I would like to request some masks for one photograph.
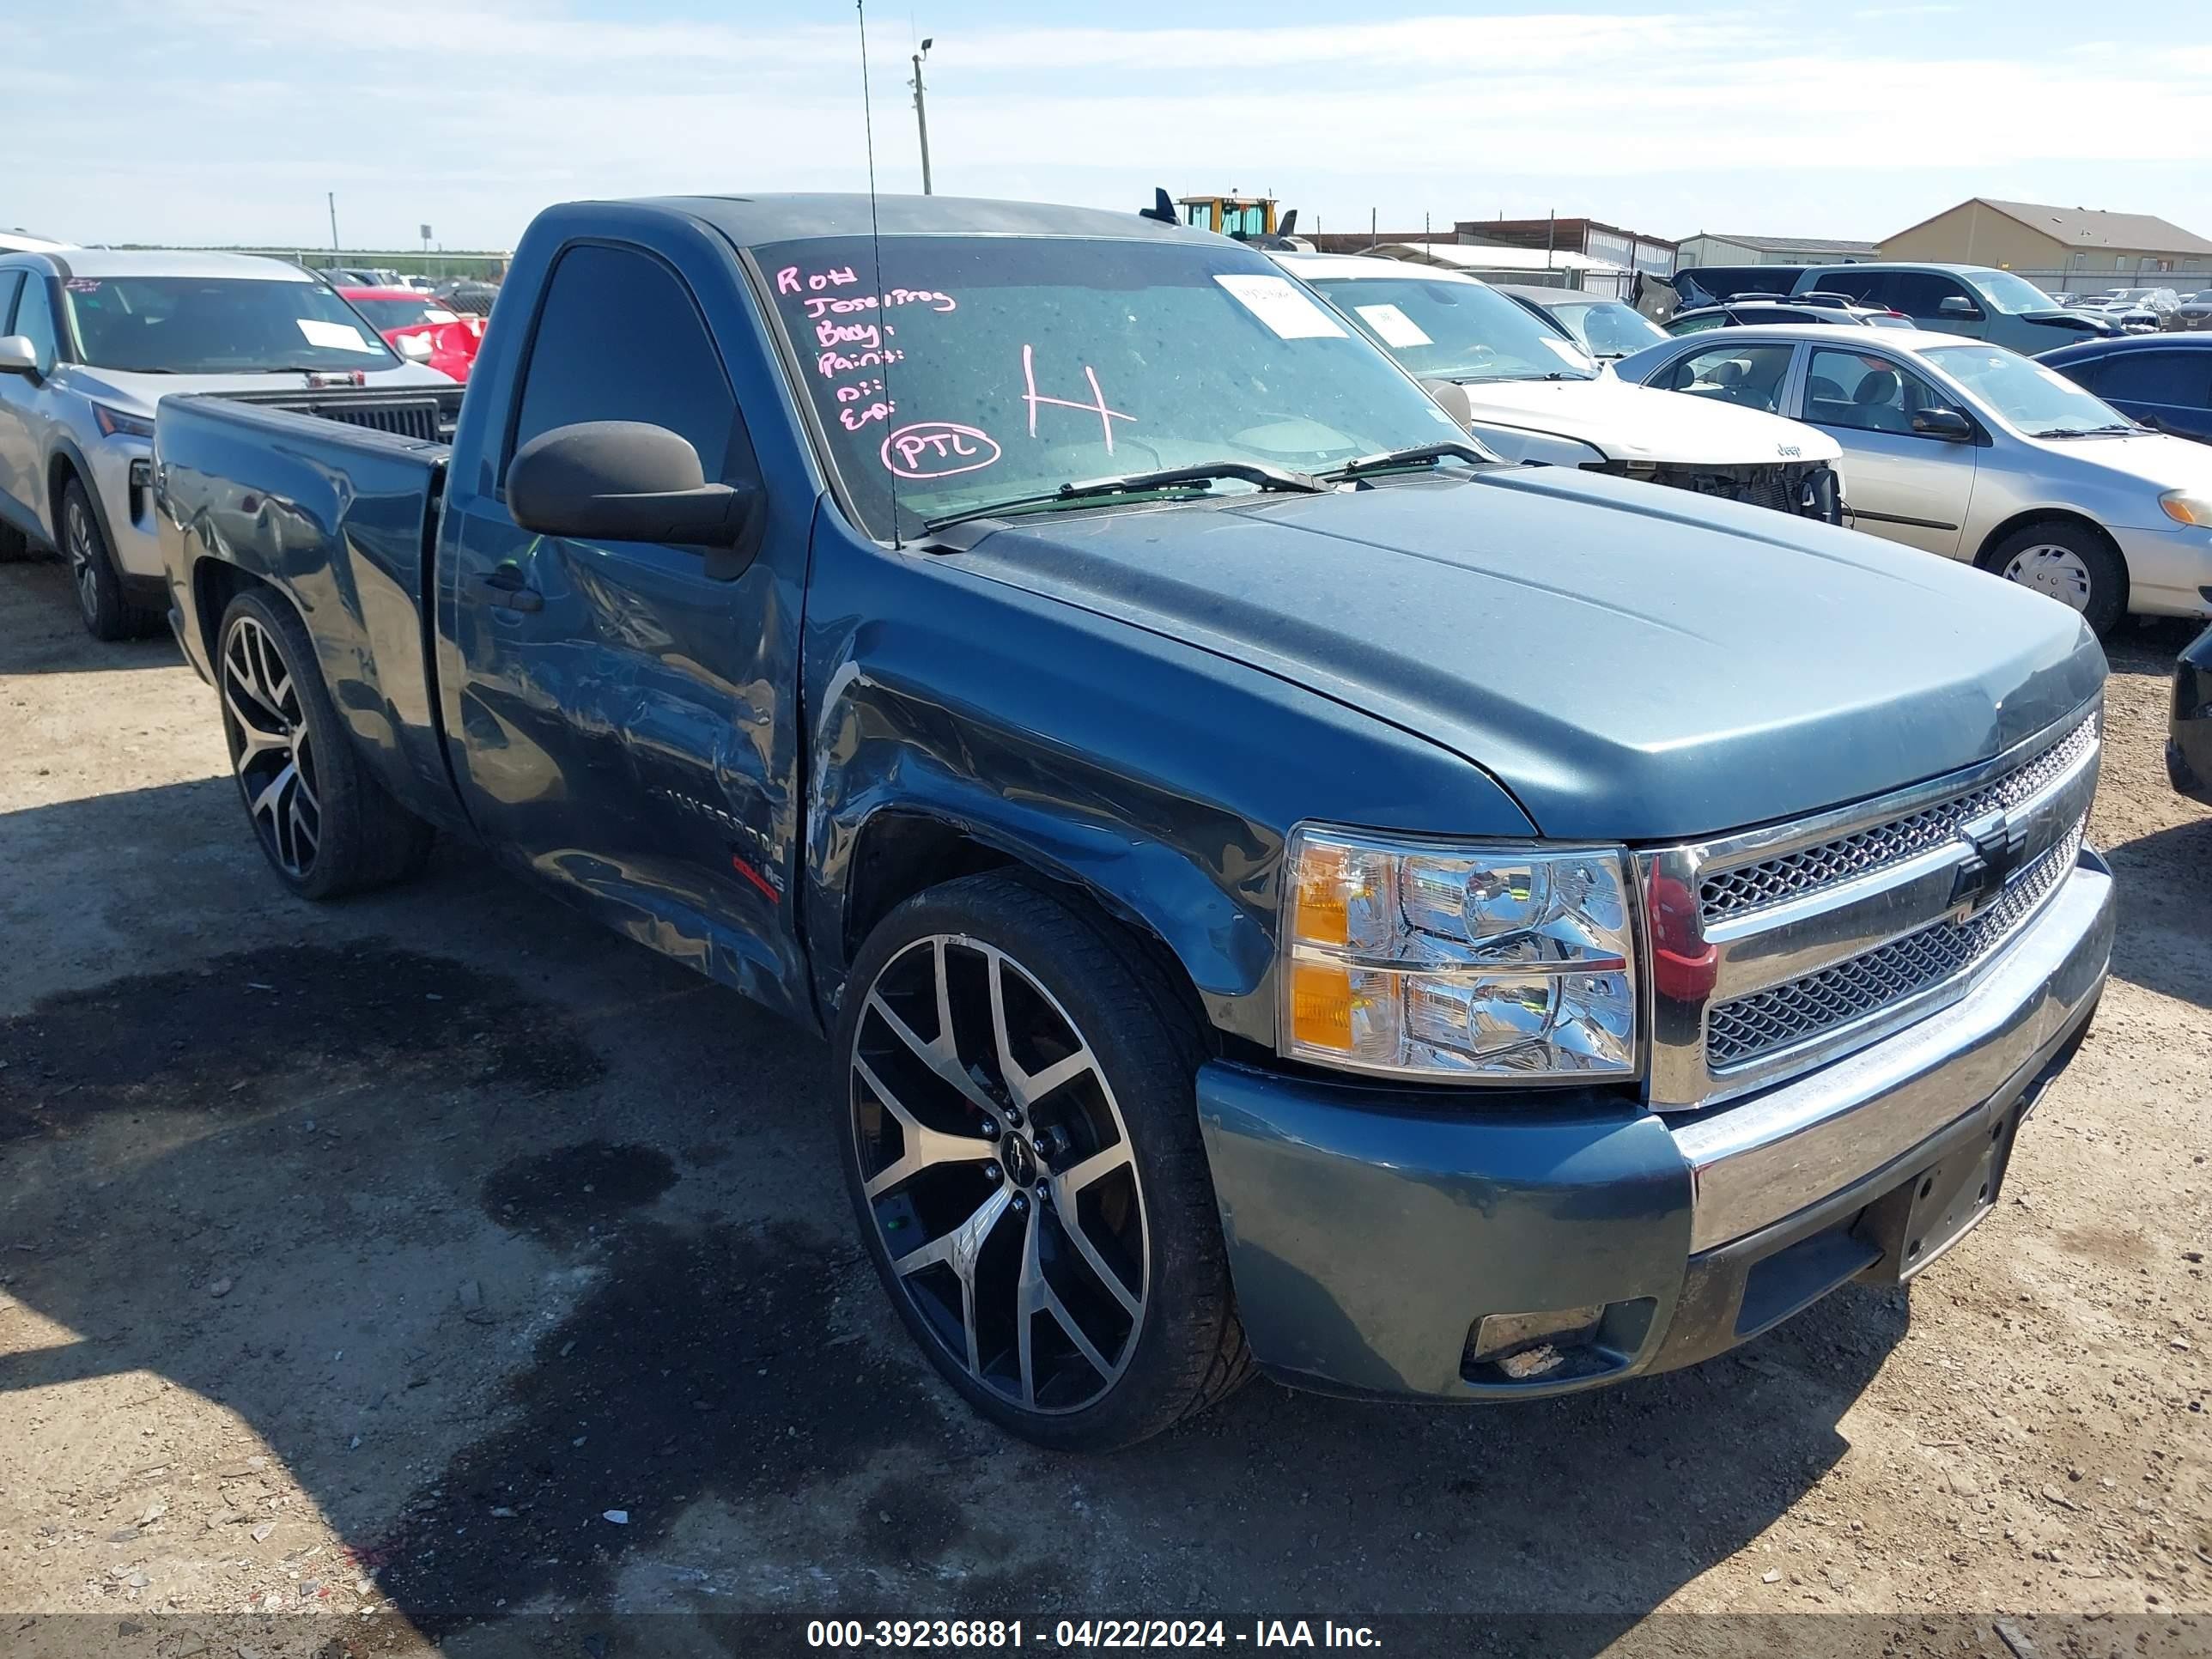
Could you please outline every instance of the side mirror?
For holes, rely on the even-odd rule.
[[[1454,381],[1441,380],[1425,380],[1419,383],[1430,395],[1452,418],[1463,431],[1471,426],[1474,417],[1472,402],[1464,386]]]
[[[1984,313],[1969,297],[1960,295],[1947,295],[1940,301],[1938,308],[1940,315],[1971,320],[1981,318]]]
[[[1970,442],[1974,435],[1973,425],[1967,416],[1955,410],[1939,408],[1919,410],[1911,416],[1911,428],[1917,434],[1951,442]]]
[[[16,335],[0,337],[0,373],[34,375],[39,372],[36,349],[32,341],[26,337]]]
[[[537,533],[575,539],[659,542],[741,551],[748,557],[758,538],[765,499],[757,486],[706,483],[698,454],[688,441],[662,427],[635,422],[594,422],[556,428],[530,441],[515,453],[506,480],[508,508],[518,526]],[[726,560],[710,560],[710,575],[735,575]]]
[[[398,356],[408,362],[420,363],[428,362],[432,355],[431,343],[428,336],[423,334],[403,334],[396,337],[395,348]]]

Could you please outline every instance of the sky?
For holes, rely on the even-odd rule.
[[[882,0],[866,12],[872,100],[863,101],[860,22],[850,0],[769,6],[727,0],[443,0],[417,7],[351,7],[316,0],[118,0],[71,8],[10,0],[10,118],[0,125],[0,222],[74,241],[329,246],[328,191],[348,249],[416,247],[422,223],[447,248],[510,248],[535,210],[553,200],[638,194],[866,189],[871,124],[877,185],[888,193],[921,187],[908,57],[924,35],[932,161],[939,192],[1137,208],[1161,185],[1175,194],[1264,191],[1301,210],[1302,229],[1413,228],[1468,217],[1583,214],[1675,240],[1704,230],[1878,239],[1973,195],[2153,213],[2212,236],[2212,43],[2172,22],[2186,10],[2041,0],[1901,5],[1833,0],[1648,11],[1601,0],[1582,5],[1130,0],[1110,5]]]

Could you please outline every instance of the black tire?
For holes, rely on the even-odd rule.
[[[220,623],[215,666],[227,745],[256,838],[280,880],[302,896],[320,901],[392,884],[419,873],[434,840],[432,828],[399,805],[366,769],[325,689],[306,629],[289,604],[261,589],[249,589],[232,599]]]
[[[69,567],[83,624],[94,639],[110,642],[148,636],[161,628],[162,618],[155,609],[133,603],[126,597],[120,575],[113,562],[99,510],[82,481],[71,477],[63,491],[57,539]]]
[[[839,1131],[848,1189],[866,1244],[902,1322],[940,1374],[981,1415],[1015,1435],[1054,1449],[1103,1453],[1146,1440],[1228,1395],[1253,1368],[1233,1297],[1214,1194],[1195,1112],[1194,1081],[1204,1050],[1195,1023],[1131,942],[1078,900],[1017,873],[994,872],[948,883],[902,903],[872,933],[854,963],[837,1025]],[[886,1117],[856,1064],[864,1036],[878,1064],[913,1060],[930,1089],[942,1082],[872,1006],[872,993],[903,998],[897,975],[948,936],[944,960],[998,951],[1029,984],[1018,994],[1040,1017],[1064,1016],[1078,1048],[1087,1048],[1097,1066],[1036,1099],[1034,1116],[992,1126],[995,1164],[952,1158],[869,1197],[867,1120]],[[1006,1187],[1014,1223],[1013,1255],[1051,1240],[1051,1265],[1062,1271],[1051,1308],[1021,1319],[1017,1286],[991,1382],[952,1349],[941,1308],[933,1325],[922,1272],[910,1284],[894,1264],[885,1231],[922,1211],[908,1196],[924,1178],[975,1182],[942,1210],[973,1222]],[[1103,1284],[1096,1219],[1117,1201],[1124,1216],[1133,1208],[1142,1243],[1137,1310],[1120,1313],[1097,1297],[1087,1304],[1124,1333],[1095,1346],[1119,1366],[1111,1377],[1077,1355],[1063,1320],[1079,1291]],[[1097,1181],[1085,1269],[1064,1224],[1055,1182],[1111,1156],[1117,1142],[1070,1144],[1058,1116],[1076,1120],[1073,1097],[1104,1102],[1126,1146],[1129,1187],[1115,1188],[1121,1168]],[[986,1224],[973,1253],[970,1305],[981,1308],[1007,1249],[1001,1215]],[[1088,1376],[1105,1386],[1087,1395],[1081,1381],[1044,1410],[1045,1388],[1032,1385],[1055,1342],[1064,1352],[1050,1387]],[[921,1225],[924,1244],[898,1259],[925,1255],[955,1231]],[[1033,1334],[1036,1366],[1009,1347],[1024,1323]],[[979,1060],[975,1069],[1003,1079],[1004,1066]],[[877,1139],[875,1179],[890,1174]],[[959,1094],[943,1094],[957,1109],[975,1110]],[[968,1216],[973,1192],[990,1194]]]
[[[2094,633],[2103,639],[2127,614],[2129,586],[2125,563],[2102,535],[2083,525],[2063,520],[2048,520],[2025,525],[1994,545],[1980,562],[1989,572],[2052,594],[2078,609]],[[2042,549],[2071,555],[2087,584],[2087,593],[2060,594],[2046,583],[2032,580],[2028,564]],[[2063,582],[2074,574],[2060,562],[2059,580]]]

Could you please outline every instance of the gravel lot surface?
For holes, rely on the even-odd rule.
[[[2212,817],[2168,792],[2160,759],[2176,628],[2135,628],[2115,644],[2104,782],[2093,830],[2124,883],[2114,977],[2090,1040],[2024,1133],[2000,1209],[1908,1291],[1849,1288],[1739,1355],[1595,1396],[1496,1411],[1375,1408],[1255,1385],[1188,1429],[1109,1461],[1073,1461],[1006,1442],[968,1416],[909,1349],[857,1247],[836,1166],[825,1050],[724,991],[587,923],[464,849],[444,846],[417,886],[326,908],[291,900],[265,872],[227,775],[211,697],[165,641],[101,647],[81,635],[59,566],[0,568],[0,1650],[218,1655],[419,1650],[613,1653],[600,1622],[660,1609],[704,1652],[766,1650],[744,1614],[860,1613],[1284,1617],[1390,1613],[1582,1614],[1531,1641],[1544,1651],[1760,1650],[1748,1627],[1670,1614],[1859,1613],[1787,1628],[1848,1632],[1850,1651],[2134,1652],[2204,1645],[2212,1598],[2205,1252],[2212,1248]]]

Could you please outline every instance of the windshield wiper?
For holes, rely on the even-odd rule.
[[[2133,422],[2111,423],[2087,428],[2056,428],[2034,431],[2031,435],[2039,438],[2054,439],[2074,439],[2094,435],[2124,434],[2152,429]]]
[[[1331,481],[1348,479],[1380,471],[1427,463],[1454,456],[1478,464],[1486,464],[1496,459],[1469,441],[1442,441],[1363,456],[1334,469],[1316,475],[1319,479]]]
[[[1258,462],[1226,459],[1088,480],[1067,482],[1051,492],[1006,499],[941,515],[925,521],[924,530],[932,532],[953,524],[1012,510],[1045,507],[1186,485],[1202,486],[1224,478],[1249,482],[1262,491],[1271,489],[1299,493],[1321,493],[1328,486],[1307,473]]]

